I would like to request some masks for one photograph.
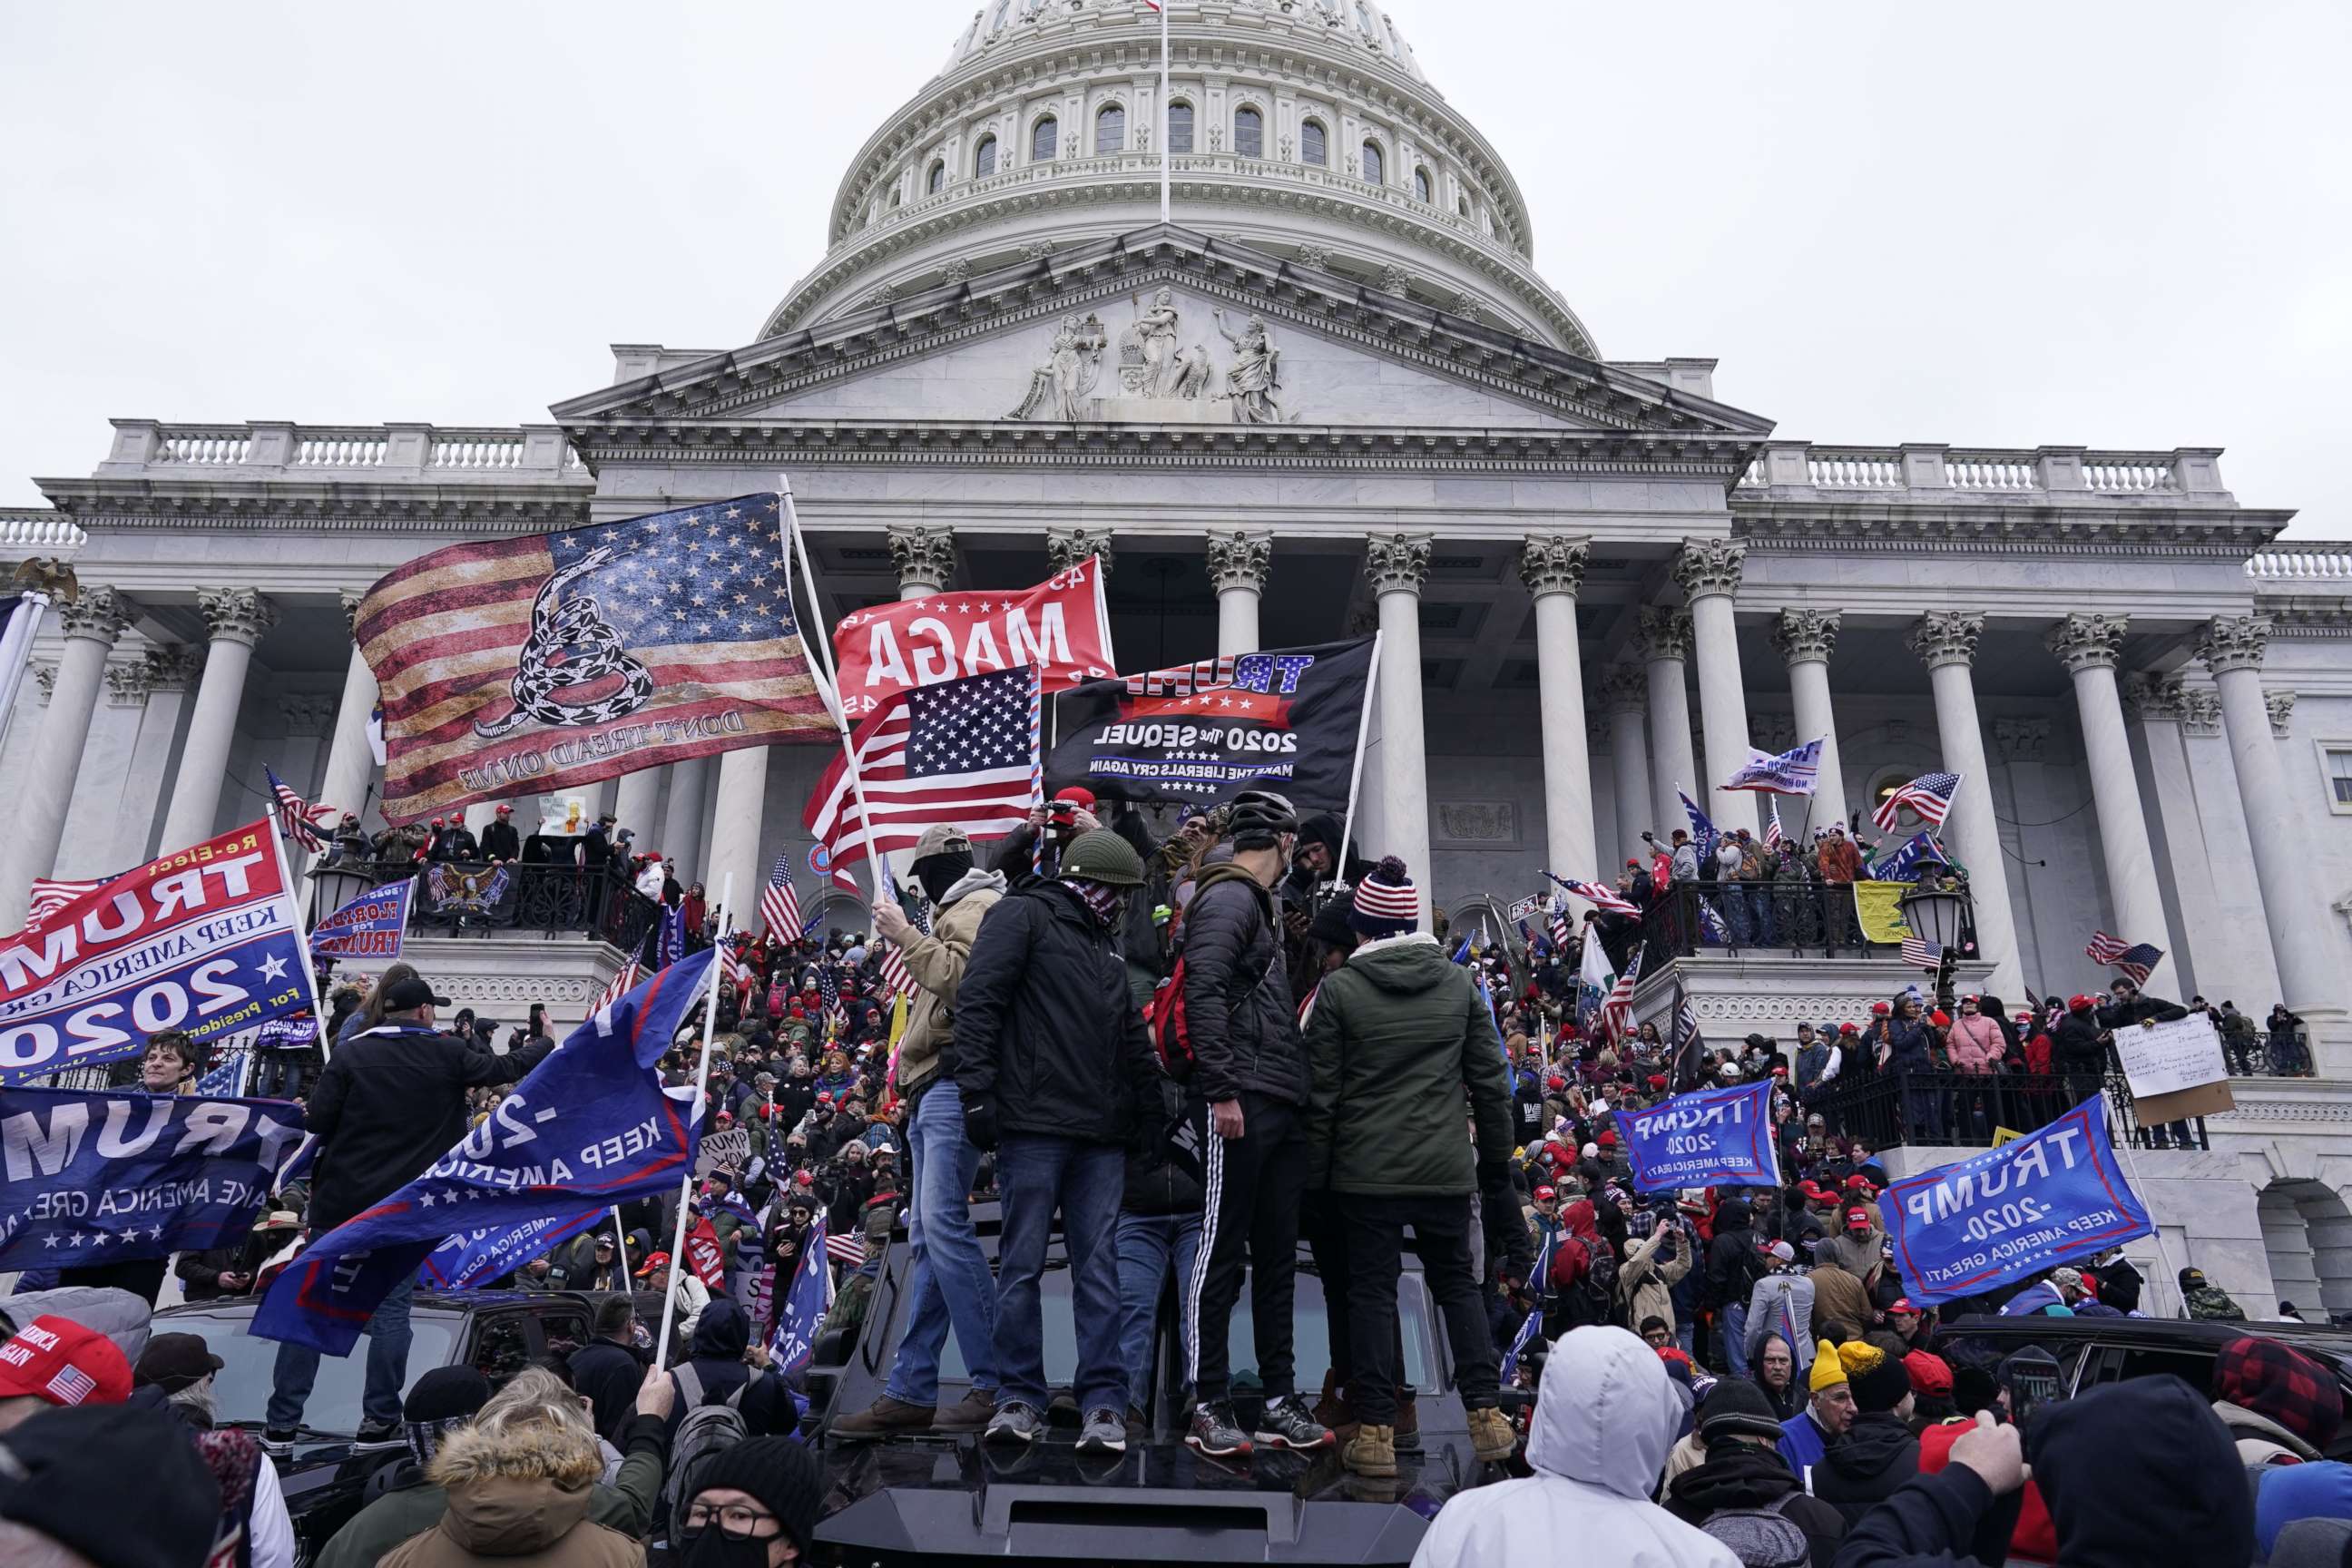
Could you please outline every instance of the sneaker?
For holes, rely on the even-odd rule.
[[[351,1446],[353,1452],[383,1451],[404,1448],[407,1446],[405,1436],[399,1423],[371,1423],[362,1424],[354,1436]]]
[[[1294,1393],[1267,1403],[1253,1433],[1255,1441],[1274,1447],[1303,1450],[1321,1447],[1334,1442],[1334,1434],[1313,1417],[1301,1399]]]
[[[930,1429],[940,1433],[968,1433],[983,1431],[993,1418],[995,1405],[992,1392],[975,1388],[969,1391],[956,1405],[940,1406],[930,1417]]]
[[[998,1408],[984,1432],[984,1440],[992,1443],[1017,1443],[1026,1446],[1034,1444],[1045,1430],[1045,1418],[1034,1407],[1016,1399]]]
[[[830,1431],[835,1436],[851,1440],[871,1440],[906,1433],[925,1431],[932,1427],[935,1415],[930,1407],[893,1398],[886,1394],[880,1396],[866,1409],[845,1414],[834,1423]]]
[[[1082,1453],[1124,1453],[1127,1446],[1126,1420],[1119,1413],[1108,1409],[1099,1409],[1087,1413],[1076,1447]]]
[[[1190,1422],[1186,1438],[1187,1445],[1200,1452],[1215,1458],[1253,1453],[1252,1438],[1236,1425],[1228,1401],[1201,1403],[1195,1409]]]
[[[1476,1458],[1483,1462],[1497,1462],[1508,1460],[1516,1451],[1517,1445],[1517,1435],[1508,1419],[1496,1408],[1482,1408],[1468,1411],[1468,1421]]]
[[[299,1434],[295,1429],[266,1429],[262,1436],[261,1445],[264,1453],[274,1458],[286,1458],[290,1456]]]

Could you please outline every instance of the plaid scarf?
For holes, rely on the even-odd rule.
[[[1060,884],[1078,896],[1101,927],[1107,930],[1115,929],[1120,919],[1126,900],[1126,889],[1088,879],[1065,877],[1058,879]]]

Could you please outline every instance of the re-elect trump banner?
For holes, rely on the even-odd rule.
[[[179,1028],[199,1043],[254,1028],[271,1018],[319,1007],[279,842],[266,820],[238,828],[108,879],[50,914],[39,927],[0,939],[0,1082],[13,1082],[65,1067],[108,1062],[138,1055],[151,1035]]]
[[[1369,639],[1229,656],[1193,666],[1087,684],[1055,700],[1050,727],[1055,738],[1045,766],[1048,791],[1081,784],[1100,798],[1207,805],[1251,787],[1273,788],[1303,811],[1344,811],[1369,689],[1373,644]]]
[[[0,1271],[90,1266],[211,1248],[243,1239],[305,1133],[302,1109],[289,1101],[202,1096],[153,1096],[131,1090],[88,1092],[22,1088],[0,1089]]]
[[[1033,665],[1047,695],[1115,672],[1099,558],[1088,557],[1029,590],[944,593],[856,612],[842,618],[833,632],[841,700],[852,719],[872,713],[884,700],[903,690],[1024,665]]]
[[[317,956],[390,962],[400,957],[415,882],[412,879],[374,888],[352,900],[320,921],[310,935],[311,952]]]
[[[2153,1232],[2148,1212],[2126,1181],[2113,1152],[2100,1097],[2093,1097],[2053,1122],[1983,1153],[1894,1181],[1879,1201],[1898,1268],[1912,1299],[1925,1303],[1983,1293]]]
[[[1780,1185],[1778,1158],[1769,1121],[1770,1080],[1740,1087],[1697,1091],[1677,1096],[1644,1111],[1618,1111],[1615,1123],[1625,1139],[1633,1187],[1643,1193],[1691,1186],[1727,1185]]]

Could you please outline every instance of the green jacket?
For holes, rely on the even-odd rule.
[[[435,1527],[446,1510],[448,1499],[445,1488],[423,1480],[420,1474],[415,1483],[388,1490],[368,1504],[331,1538],[315,1559],[313,1568],[372,1568],[404,1542]],[[625,1457],[612,1486],[593,1486],[587,1520],[643,1542],[647,1538],[655,1520],[666,1468],[667,1444],[665,1423],[660,1417],[632,1415],[624,1436]],[[415,1475],[417,1468],[404,1460],[401,1467]]]
[[[1305,1039],[1313,1081],[1307,1119],[1310,1187],[1370,1195],[1467,1195],[1477,1190],[1477,1157],[1465,1125],[1465,1108],[1476,1125],[1477,1148],[1494,1161],[1507,1158],[1512,1147],[1512,1100],[1495,1024],[1466,970],[1450,963],[1432,936],[1417,934],[1368,943],[1325,978],[1313,998]]]

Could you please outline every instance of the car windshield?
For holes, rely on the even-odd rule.
[[[232,1314],[176,1313],[156,1320],[157,1331],[199,1333],[225,1363],[215,1376],[216,1419],[222,1423],[261,1423],[271,1389],[278,1343],[250,1335],[251,1313]],[[364,1344],[349,1357],[320,1356],[316,1381],[305,1408],[304,1424],[315,1431],[341,1436],[354,1433],[362,1421],[362,1404],[367,1354]],[[459,1321],[415,1313],[411,1319],[412,1340],[404,1394],[424,1373],[449,1363]]]

